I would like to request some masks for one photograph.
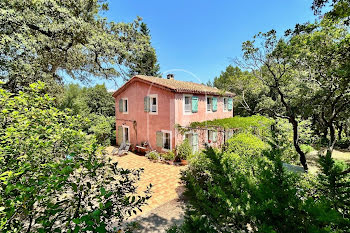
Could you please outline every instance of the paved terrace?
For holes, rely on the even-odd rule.
[[[142,208],[143,212],[138,212],[137,215],[131,217],[130,221],[136,221],[141,224],[139,232],[165,232],[165,229],[175,223],[181,223],[183,216],[183,203],[180,198],[183,191],[183,187],[180,182],[180,171],[185,167],[165,164],[150,161],[144,156],[140,156],[130,152],[128,154],[121,157],[115,156],[112,157],[113,161],[117,161],[120,167],[131,169],[144,168],[144,171],[141,175],[141,179],[137,184],[140,191],[145,190],[150,183],[152,184],[151,194],[152,196],[149,200],[147,205]],[[113,149],[113,147],[109,147],[106,149],[109,154]]]

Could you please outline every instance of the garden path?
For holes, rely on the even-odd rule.
[[[117,161],[119,166],[125,168],[130,169],[143,168],[144,170],[138,183],[138,191],[143,191],[150,183],[152,184],[151,195],[147,205],[142,208],[143,211],[138,213],[132,217],[129,221],[136,221],[140,224],[140,228],[138,232],[165,232],[165,229],[175,223],[177,224],[183,221],[183,202],[181,198],[184,188],[181,183],[180,179],[181,173],[180,175],[181,170],[185,168],[184,166],[169,165],[151,161],[144,156],[140,156],[130,152],[128,154],[121,157],[111,155],[112,161]],[[114,147],[107,147],[106,150],[110,154]]]

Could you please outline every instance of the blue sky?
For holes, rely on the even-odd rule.
[[[286,29],[293,28],[296,23],[302,23],[315,20],[310,7],[313,0],[215,0],[179,0],[175,1],[147,0],[109,0],[109,6],[110,10],[104,14],[109,20],[117,22],[129,22],[140,16],[150,29],[152,37],[152,44],[156,50],[162,73],[170,72],[175,74],[175,79],[189,81],[201,82],[205,83],[221,73],[227,65],[232,64],[232,58],[241,56],[241,44],[259,32],[264,32],[273,29],[282,34]],[[92,83],[106,83],[108,89],[118,89],[114,83],[97,80]],[[119,80],[118,85],[124,83]]]

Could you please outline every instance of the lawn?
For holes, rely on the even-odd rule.
[[[319,166],[317,162],[319,158],[317,154],[317,151],[311,151],[307,156],[307,160],[309,167],[309,171],[312,172],[316,172],[319,170]],[[334,150],[332,156],[334,159],[341,160],[345,161],[346,163],[350,163],[350,151],[338,150]]]

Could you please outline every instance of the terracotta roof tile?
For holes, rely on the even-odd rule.
[[[184,93],[196,93],[207,94],[218,95],[233,96],[236,94],[229,92],[225,92],[225,93],[218,89],[214,87],[210,87],[205,85],[192,82],[185,81],[181,81],[174,79],[169,79],[150,76],[140,75],[136,75],[130,80],[122,87],[113,94],[113,96],[114,96],[129,83],[133,81],[135,81],[135,79],[139,79],[146,82],[155,84],[160,86],[171,90],[175,92]]]

